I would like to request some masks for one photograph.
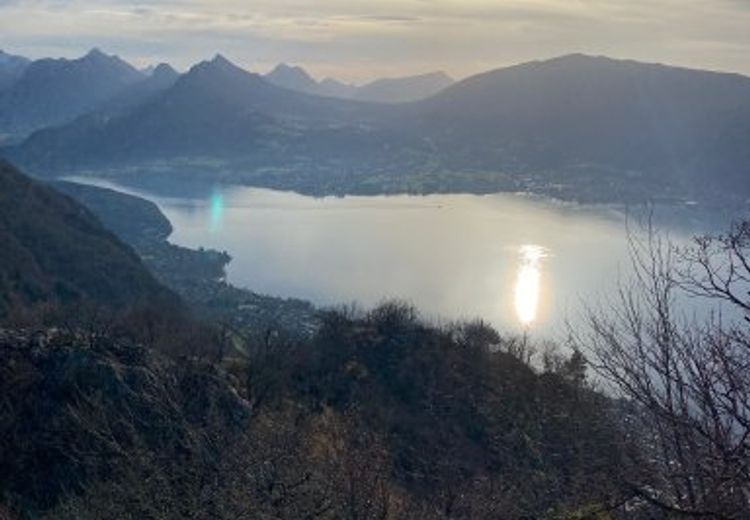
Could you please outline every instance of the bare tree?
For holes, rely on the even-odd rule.
[[[633,491],[643,504],[656,507],[667,516],[730,519],[748,518],[750,510],[750,340],[743,322],[724,321],[720,314],[707,313],[702,319],[680,311],[679,300],[688,296],[700,296],[702,306],[721,301],[743,311],[750,309],[750,301],[741,286],[750,280],[750,224],[744,223],[733,227],[729,234],[715,237],[699,237],[690,247],[675,247],[649,227],[644,238],[633,234],[631,239],[634,276],[629,284],[621,286],[615,302],[606,308],[589,312],[590,333],[577,339],[582,348],[588,348],[594,369],[625,402],[632,405],[628,423],[630,441],[638,445],[630,478]]]

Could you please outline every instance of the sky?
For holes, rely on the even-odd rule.
[[[269,0],[0,0],[0,50],[30,57],[78,57],[94,46],[141,66],[165,61],[182,70],[219,52],[249,70],[264,72],[280,62],[302,65],[317,78],[331,76],[346,81],[363,82],[376,77],[397,76],[443,70],[457,78],[508,65],[576,52],[750,74],[750,0]]]

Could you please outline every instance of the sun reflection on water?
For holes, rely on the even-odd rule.
[[[541,260],[546,257],[546,249],[538,245],[527,244],[520,247],[519,252],[520,262],[515,285],[514,299],[516,314],[518,319],[522,325],[529,326],[537,319],[541,293]]]

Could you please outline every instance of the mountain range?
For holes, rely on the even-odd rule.
[[[139,70],[116,56],[108,55],[95,48],[83,57],[76,59],[43,59],[34,61],[0,51],[0,141],[21,140],[37,130],[70,122],[78,117],[89,113],[118,111],[144,103],[150,97],[172,86],[180,75],[169,65],[164,63]],[[329,79],[317,84],[303,69],[281,65],[265,77],[269,82],[294,90],[310,94],[368,101],[399,102],[427,97],[452,81],[447,76],[439,74],[389,80],[379,80],[360,88]]]
[[[172,67],[169,64],[161,63],[148,72],[144,77],[101,105],[98,111],[120,112],[141,105],[151,98],[173,86],[181,75]]]
[[[130,65],[115,56],[108,56],[95,48],[85,56],[76,60],[60,59],[45,59],[34,61],[27,66],[20,77],[0,94],[0,133],[24,135],[40,128],[62,124],[80,115],[95,109],[103,102],[122,92],[128,87],[144,79],[143,75]]]
[[[277,67],[272,81],[288,83],[282,88],[266,77],[243,70],[221,56],[198,64],[180,76],[162,66],[163,80],[147,94],[117,105],[117,110],[98,108],[59,126],[36,131],[23,142],[0,151],[37,176],[54,176],[69,173],[92,173],[186,176],[319,193],[463,192],[532,191],[565,198],[600,201],[642,201],[652,197],[683,201],[727,197],[740,203],[749,198],[750,77],[582,55],[570,55],[496,70],[464,79],[427,98],[405,103],[377,103],[305,93],[317,83],[301,69]],[[130,84],[130,90],[156,79],[156,74]],[[18,82],[11,92],[24,92]]]
[[[408,138],[383,127],[382,122],[399,114],[394,105],[379,105],[310,95],[275,86],[264,80],[262,76],[245,71],[218,54],[214,59],[197,64],[175,82],[173,86],[145,103],[114,117],[110,112],[96,111],[61,127],[44,129],[35,133],[19,146],[6,150],[9,156],[38,175],[88,168],[104,168],[115,165],[160,163],[167,166],[176,160],[184,171],[206,169],[211,175],[218,174],[218,169],[237,172],[295,164],[304,169],[326,164],[332,167],[353,163],[382,164],[389,158],[381,152],[391,146],[397,150]]]
[[[264,76],[268,81],[276,85],[293,90],[310,94],[369,102],[386,103],[403,103],[424,99],[433,95],[453,84],[454,80],[443,72],[435,72],[426,74],[396,78],[386,78],[373,81],[362,86],[349,85],[329,77],[319,82],[300,67],[281,64]]]

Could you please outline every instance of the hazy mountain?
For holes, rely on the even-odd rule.
[[[389,137],[375,128],[375,123],[390,111],[381,106],[309,95],[273,85],[260,76],[240,69],[221,56],[201,63],[179,78],[173,86],[149,101],[113,117],[107,113],[95,112],[68,125],[38,131],[21,146],[5,152],[13,159],[41,176],[87,166],[143,164],[152,161],[180,161],[184,169],[198,163],[212,166],[203,169],[207,172],[224,167],[228,161],[245,161],[236,168],[252,173],[258,167],[286,167],[291,163],[318,166],[325,161],[333,162],[354,157],[376,164],[390,159],[390,155],[381,153]]]
[[[127,87],[143,79],[143,75],[131,66],[117,57],[104,54],[95,48],[85,56],[76,60],[58,59],[44,59],[33,62],[26,69],[23,74],[11,87],[0,95],[0,133],[17,134],[29,133],[37,129],[66,122],[95,108],[103,102],[122,92]]]
[[[162,63],[157,66],[154,69],[140,84],[143,85],[148,85],[155,90],[164,89],[172,86],[179,77],[180,74],[170,65],[166,63]]]
[[[301,67],[281,64],[265,76],[267,80],[275,85],[289,89],[310,94],[347,99],[353,99],[366,102],[397,103],[420,100],[429,97],[453,84],[453,80],[442,72],[400,78],[380,79],[359,87],[328,78],[318,82]]]
[[[346,99],[350,99],[354,97],[357,91],[357,87],[354,85],[344,83],[332,78],[326,78],[318,83],[317,94],[322,95]]]
[[[454,80],[441,71],[427,74],[398,78],[390,78],[377,80],[360,87],[356,91],[353,97],[357,100],[386,103],[399,103],[415,101],[427,98],[443,90],[453,84]]]
[[[106,113],[119,112],[131,108],[136,107],[148,101],[156,95],[165,91],[173,86],[179,78],[180,74],[168,64],[162,63],[152,69],[146,77],[137,82],[130,85],[122,92],[102,105],[101,110],[108,112]]]
[[[241,69],[222,56],[218,54],[213,60],[200,63],[192,68],[188,73],[182,76],[169,93],[169,103],[193,103],[197,101],[212,105],[211,109],[235,111],[233,119],[255,113],[291,120],[297,122],[314,120],[327,122],[346,120],[360,112],[363,107],[355,103],[320,98],[273,85],[261,76]]]
[[[750,78],[740,76],[580,55],[573,55],[542,62],[535,62],[481,74],[462,81],[429,99],[414,105],[411,117],[421,121],[420,131],[431,135],[437,149],[445,150],[453,167],[478,168],[499,171],[554,172],[547,178],[551,182],[611,178],[613,182],[646,183],[666,193],[687,189],[697,195],[713,189],[740,189],[750,195],[750,150],[741,142],[750,142]]]
[[[148,273],[136,254],[102,226],[96,218],[84,207],[49,187],[26,177],[8,163],[0,161],[0,287],[0,315],[12,308],[44,302],[77,303],[87,302],[114,308],[143,304],[175,304],[178,300]]]
[[[299,66],[290,66],[285,64],[281,64],[263,77],[275,85],[300,92],[314,95],[346,99],[350,99],[354,98],[357,91],[357,86],[347,84],[331,78],[327,78],[319,82],[315,80],[312,76]]]
[[[139,68],[139,72],[145,76],[151,76],[161,68],[163,69],[166,64],[170,69],[174,70],[172,67],[165,63],[160,63],[158,64],[152,64],[145,67]]]
[[[319,86],[317,82],[303,69],[297,66],[291,66],[281,63],[264,77],[275,85],[289,89],[313,94],[317,94]]]
[[[0,92],[8,88],[16,81],[20,78],[25,70],[31,62],[30,60],[24,57],[12,55],[0,50]]]
[[[570,198],[602,200],[642,200],[649,197],[704,198],[713,195],[745,199],[749,195],[750,135],[750,77],[577,55],[505,68],[468,78],[423,101],[398,104],[376,104],[309,95],[273,85],[260,76],[243,71],[221,57],[195,66],[160,95],[115,117],[90,116],[60,128],[43,130],[5,153],[37,174],[125,166],[152,167],[163,170],[166,163],[181,174],[220,175],[229,180],[322,193],[332,192],[471,191],[530,190]]]

